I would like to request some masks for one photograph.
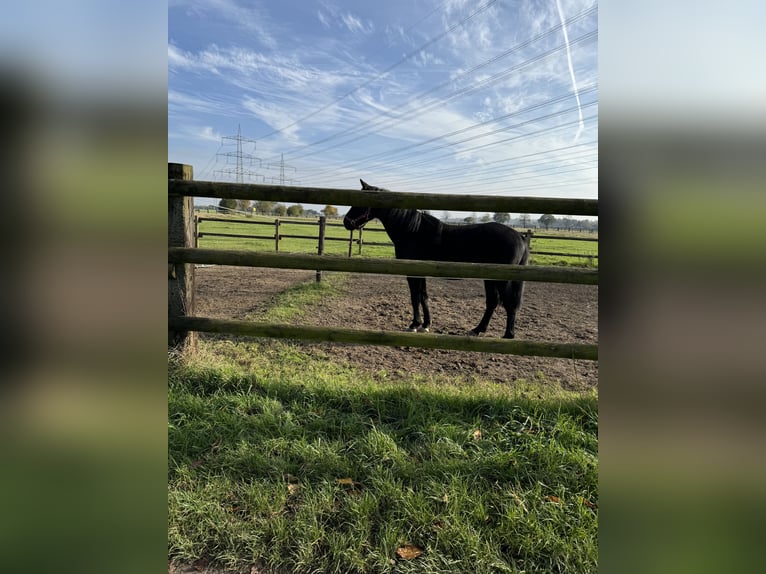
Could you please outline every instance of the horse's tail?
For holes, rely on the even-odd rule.
[[[530,253],[531,247],[531,232],[528,231],[521,234],[523,242],[523,251],[522,256],[519,263],[521,265],[527,265]]]

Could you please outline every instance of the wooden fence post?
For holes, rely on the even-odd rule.
[[[320,216],[319,221],[318,251],[318,255],[324,255],[324,249],[326,229],[326,216]],[[316,274],[316,281],[317,283],[321,282],[322,276],[322,271],[317,269]]]
[[[280,229],[280,222],[279,218],[275,218],[275,252],[279,252]]]
[[[168,291],[168,318],[194,315],[195,310],[194,289],[194,264],[169,264]],[[193,197],[175,196],[168,196],[168,247],[192,247],[196,246],[193,204]],[[168,346],[180,350],[196,347],[197,336],[196,332],[182,331],[175,331],[168,329]],[[189,165],[173,163],[168,163],[168,179],[193,180],[193,168]]]

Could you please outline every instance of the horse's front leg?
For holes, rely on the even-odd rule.
[[[422,331],[424,328],[422,323],[420,310],[425,279],[413,277],[407,277],[408,286],[410,291],[411,303],[413,314],[413,318],[411,323],[407,330],[413,332]],[[430,323],[430,314],[426,310],[427,318]]]

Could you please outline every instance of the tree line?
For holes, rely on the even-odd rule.
[[[518,218],[512,220],[511,213],[497,212],[492,215],[488,214],[468,216],[457,221],[468,224],[494,221],[499,223],[516,227],[527,228],[533,226],[542,227],[546,230],[552,228],[574,230],[583,230],[594,231],[598,230],[598,222],[590,220],[579,220],[568,217],[557,218],[551,214],[544,214],[534,220],[527,214],[520,214]],[[228,210],[233,210],[250,214],[298,217],[317,217],[322,214],[329,218],[338,217],[338,208],[329,204],[319,211],[307,210],[300,204],[286,206],[278,202],[266,201],[254,201],[238,199],[221,199],[218,207]],[[443,220],[452,220],[449,212],[445,212]]]
[[[518,218],[512,220],[511,213],[497,212],[492,215],[486,214],[479,217],[476,214],[462,218],[462,222],[467,224],[478,223],[485,223],[490,221],[494,221],[499,223],[516,227],[527,228],[531,226],[536,222],[536,226],[545,228],[546,230],[552,228],[574,230],[598,230],[598,225],[597,221],[585,220],[579,220],[568,217],[557,218],[551,214],[544,214],[534,220],[527,214],[520,214]],[[444,218],[446,220],[450,220],[450,215],[447,211]]]
[[[302,205],[298,204],[287,206],[281,203],[263,200],[259,201],[254,201],[239,199],[221,199],[218,205],[225,210],[231,210],[238,211],[250,214],[299,217],[304,216],[317,216],[321,213],[328,217],[337,217],[339,211],[335,206],[327,205],[319,212],[311,209],[306,210]]]

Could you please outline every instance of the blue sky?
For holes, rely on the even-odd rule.
[[[357,189],[360,179],[397,191],[596,198],[598,171],[598,5],[590,0],[387,0],[383,3],[342,0],[170,0],[168,18],[168,130],[169,160],[194,165],[196,179],[233,180],[225,153],[236,151],[232,140],[221,140],[238,132],[257,143],[247,143],[243,151],[262,160],[247,165],[251,182],[279,181],[282,156],[288,184]]]

